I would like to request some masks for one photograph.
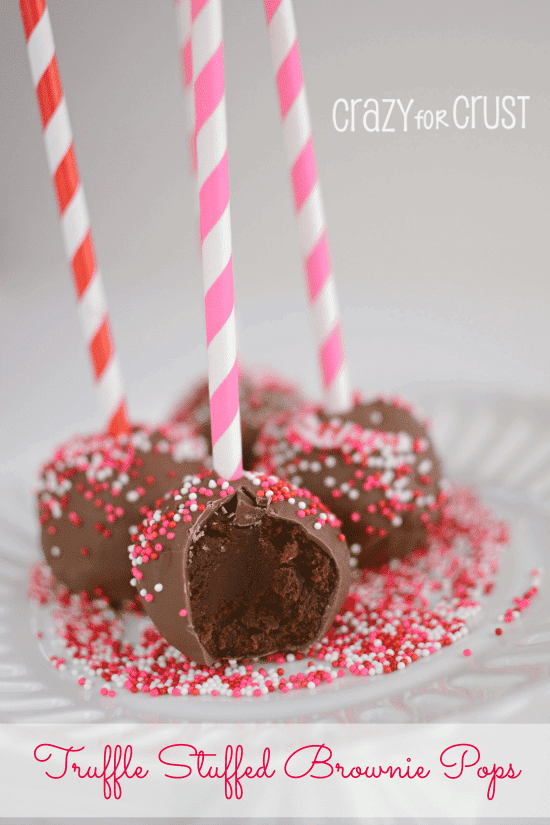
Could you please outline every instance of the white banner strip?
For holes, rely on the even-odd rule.
[[[109,724],[37,724],[0,726],[0,797],[3,817],[77,817],[82,815],[100,817],[253,817],[261,811],[267,817],[437,817],[507,817],[512,821],[528,817],[547,816],[550,809],[550,725],[492,724],[405,725],[259,724],[183,724],[165,725],[113,723]]]

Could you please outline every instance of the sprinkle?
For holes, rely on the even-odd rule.
[[[362,579],[353,582],[347,599],[326,636],[304,654],[286,650],[267,656],[267,663],[241,663],[234,660],[217,662],[212,666],[199,666],[167,643],[149,621],[145,623],[136,642],[125,636],[125,618],[143,615],[136,602],[115,614],[106,598],[91,598],[83,594],[71,594],[56,582],[45,563],[37,563],[31,571],[30,596],[42,605],[52,604],[57,639],[63,644],[62,650],[54,646],[50,661],[57,670],[75,669],[75,680],[83,690],[96,690],[105,696],[122,689],[156,698],[163,695],[261,698],[271,693],[286,694],[305,689],[314,696],[314,689],[342,677],[377,678],[414,665],[418,660],[438,654],[466,634],[470,619],[480,611],[483,599],[490,591],[507,538],[507,527],[487,510],[468,489],[455,488],[443,506],[441,522],[430,526],[428,547],[375,571],[362,571]],[[540,574],[539,570],[528,586],[512,601],[504,616],[523,613],[539,591]],[[295,500],[309,502],[304,491],[299,491]],[[187,609],[181,608],[179,616],[187,617]],[[143,599],[154,595],[143,590]],[[138,544],[136,552],[146,551]]]

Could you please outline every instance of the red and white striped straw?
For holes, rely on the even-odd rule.
[[[352,407],[352,399],[335,284],[333,276],[329,245],[301,64],[294,14],[291,0],[263,0],[271,43],[272,55],[293,193],[313,328],[321,371],[325,407],[328,412],[345,412]]]
[[[101,405],[108,419],[108,430],[114,435],[130,432],[119,369],[111,336],[101,276],[97,266],[83,187],[79,177],[67,107],[59,75],[49,14],[45,0],[20,0],[20,8],[30,64],[32,79],[35,88],[41,119],[48,164],[58,202],[63,239],[67,257],[72,270],[77,296],[80,319],[100,396]]]
[[[196,141],[195,132],[195,111],[193,87],[193,72],[191,30],[191,6],[192,0],[174,0],[176,9],[179,44],[182,87],[185,99],[188,130],[188,145],[190,167],[193,174],[197,173]]]
[[[192,0],[192,43],[198,180],[207,344],[214,469],[225,479],[235,479],[242,476],[242,451],[238,383],[238,366],[236,340],[229,188],[221,0]]]

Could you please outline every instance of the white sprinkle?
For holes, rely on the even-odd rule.
[[[333,456],[328,456],[325,460],[325,466],[330,467],[334,467],[336,464],[336,458]]]
[[[354,500],[358,499],[360,494],[358,490],[353,488],[352,488],[349,493],[349,498],[353,500]]]
[[[138,500],[139,496],[138,492],[135,490],[130,490],[126,495],[126,499],[131,502],[134,502]]]
[[[147,596],[147,590],[145,589],[141,589],[140,591],[140,595],[144,597],[146,594]]]
[[[53,546],[50,551],[52,556],[56,557],[60,556],[61,552],[59,547],[55,546]]]
[[[157,583],[156,585],[155,583],[154,589],[155,591],[160,592],[163,590],[163,586],[162,583]]]
[[[324,484],[328,487],[330,487],[334,486],[336,482],[335,478],[331,476],[327,476],[324,480]]]

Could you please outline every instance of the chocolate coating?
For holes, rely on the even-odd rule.
[[[38,496],[42,551],[57,580],[74,592],[106,595],[115,606],[135,597],[135,592],[129,583],[132,573],[128,558],[129,528],[139,524],[147,510],[170,489],[179,487],[185,475],[202,469],[206,451],[205,440],[192,436],[190,428],[180,425],[170,425],[157,429],[134,427],[130,436],[113,437],[109,435],[76,436],[58,449],[52,459],[41,468]]]
[[[346,597],[351,577],[348,549],[337,520],[318,500],[276,478],[247,473],[240,480],[220,485],[211,475],[187,479],[180,493],[168,495],[163,506],[145,520],[130,549],[136,585],[149,616],[168,642],[199,664],[210,664],[220,659],[260,657],[285,649],[307,649],[326,634]]]
[[[342,528],[351,550],[350,564],[364,568],[375,568],[395,557],[401,558],[426,542],[426,523],[437,519],[443,499],[441,465],[425,426],[412,414],[411,408],[401,401],[378,398],[368,403],[357,403],[349,413],[331,417],[314,408],[267,425],[259,441],[262,456],[259,466],[306,488],[325,502],[342,521]]]
[[[258,456],[255,451],[256,443],[263,427],[271,416],[293,411],[299,407],[303,400],[297,386],[272,373],[256,373],[242,370],[239,374],[239,390],[243,455],[243,466],[246,470],[251,469]],[[170,417],[170,421],[187,423],[195,428],[199,434],[205,438],[211,452],[211,428],[208,379],[204,377],[188,392],[180,399]]]

